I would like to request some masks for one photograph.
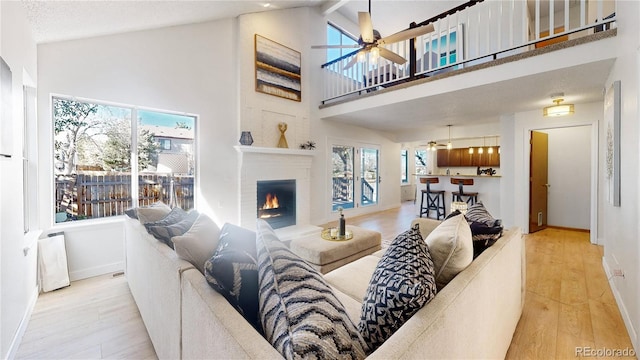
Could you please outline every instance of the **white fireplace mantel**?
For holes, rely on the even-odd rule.
[[[239,167],[240,225],[249,229],[255,229],[257,210],[257,182],[269,180],[285,180],[292,179],[296,180],[296,223],[294,229],[310,225],[311,169],[314,151],[310,150],[245,146],[235,146],[239,159]]]
[[[245,146],[239,145],[234,147],[238,153],[258,153],[267,154],[290,155],[298,155],[313,156],[316,151],[310,150],[299,149],[279,148],[265,147],[261,147]]]

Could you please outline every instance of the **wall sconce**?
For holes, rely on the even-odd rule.
[[[551,106],[545,107],[543,110],[543,117],[556,117],[574,114],[574,104],[560,104],[565,100],[561,97],[565,95],[563,93],[560,93],[551,95],[552,101],[556,104]]]

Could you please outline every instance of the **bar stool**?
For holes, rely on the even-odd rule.
[[[475,204],[478,200],[477,201],[478,192],[464,192],[463,187],[465,185],[471,186],[474,185],[474,179],[470,178],[451,178],[451,184],[458,185],[459,189],[458,191],[452,192],[452,201],[465,202],[471,205]]]
[[[436,212],[436,216],[438,220],[445,217],[445,205],[444,190],[430,190],[430,184],[434,184],[439,183],[439,177],[434,177],[426,178],[422,177],[424,178],[420,178],[420,183],[426,184],[426,189],[421,190],[422,195],[420,209],[420,218],[424,214],[429,218],[429,212],[432,210]],[[426,197],[427,203],[425,207],[424,203]]]

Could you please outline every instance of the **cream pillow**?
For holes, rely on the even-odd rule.
[[[136,213],[140,223],[144,225],[144,224],[154,222],[161,220],[173,210],[167,205],[161,202],[157,202],[147,207],[141,207],[137,209]]]
[[[460,214],[444,221],[431,232],[425,240],[428,246],[435,268],[435,279],[438,290],[442,289],[446,285],[460,272],[466,268],[473,260],[473,246],[471,230],[464,216]]]
[[[195,266],[200,272],[204,274],[204,265],[206,261],[210,259],[218,245],[220,234],[220,230],[216,223],[205,214],[201,213],[187,232],[182,235],[172,237],[171,240],[173,242],[176,253],[180,258],[189,262]]]

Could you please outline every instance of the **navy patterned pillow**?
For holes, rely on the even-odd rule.
[[[429,252],[428,246],[420,235],[419,224],[415,224],[411,229],[397,236],[386,251],[376,267],[369,284],[362,308],[359,330],[372,352],[381,345],[412,316],[426,304],[435,297],[437,290],[434,275],[434,265]]]
[[[262,334],[262,329],[260,323],[258,295],[258,276],[256,246],[256,232],[226,223],[220,231],[220,239],[216,250],[211,258],[205,262],[204,269],[205,277],[210,286],[224,296],[239,313]]]
[[[189,230],[197,218],[199,214],[196,210],[193,210],[188,213],[180,209],[180,211],[176,211],[172,210],[165,218],[159,221],[145,224],[147,231],[160,241],[174,249],[174,245],[170,238],[182,235]]]
[[[258,229],[256,239],[258,254],[259,284],[259,301],[262,326],[267,340],[287,359],[313,358],[318,359],[362,359],[366,356],[367,346],[355,326],[348,317],[343,305],[335,295],[320,273],[288,249],[277,237],[269,225],[263,220],[258,220]]]
[[[500,219],[495,219],[488,211],[485,207],[482,202],[477,202],[469,207],[465,217],[470,226],[472,234],[474,254],[473,257],[475,258],[487,248],[494,244],[502,235],[503,231],[502,223]]]

